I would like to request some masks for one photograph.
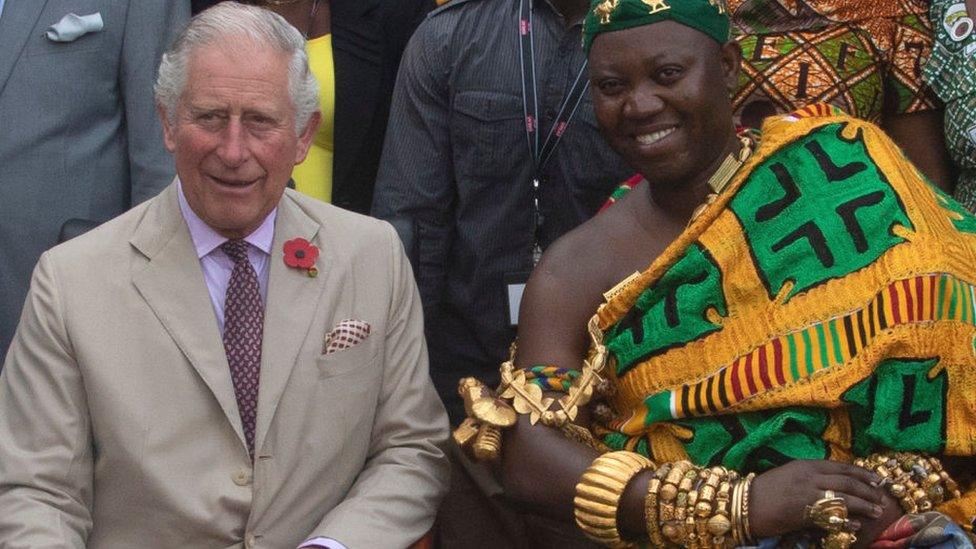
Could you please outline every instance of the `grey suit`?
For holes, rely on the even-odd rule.
[[[187,20],[191,9],[187,0],[6,0],[0,19],[0,358],[6,351],[17,323],[33,266],[42,252],[56,244],[61,226],[70,218],[104,221],[155,195],[173,179],[172,161],[163,146],[159,121],[155,118],[152,87],[160,56]],[[104,29],[84,34],[71,42],[55,42],[47,38],[45,30],[68,14],[86,15],[100,13]]]

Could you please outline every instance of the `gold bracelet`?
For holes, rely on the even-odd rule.
[[[751,473],[741,479],[732,489],[732,506],[731,510],[732,520],[732,532],[734,541],[736,546],[745,545],[749,544],[752,540],[752,536],[751,529],[748,522],[748,495],[752,480],[756,474]]]
[[[731,493],[730,513],[731,517],[731,532],[734,546],[740,546],[745,545],[742,535],[741,520],[741,490],[742,480],[740,480],[732,486]]]
[[[687,503],[687,508],[685,522],[685,546],[691,549],[698,549],[700,545],[696,529],[695,510],[698,499],[698,491],[693,488],[688,492]]]
[[[726,479],[721,482],[715,500],[715,513],[708,519],[707,524],[708,531],[712,538],[713,547],[722,548],[726,546],[726,539],[731,530],[731,523],[729,511],[731,486],[736,477],[735,472],[730,472]]]
[[[742,494],[742,512],[743,532],[744,536],[743,541],[747,543],[752,543],[754,539],[749,520],[749,497],[752,482],[757,475],[754,473],[749,473],[744,480],[744,486]]]
[[[673,464],[670,470],[666,475],[659,494],[659,507],[660,521],[666,525],[675,519],[675,502],[678,492],[678,484],[691,465],[689,461],[680,461]]]
[[[654,547],[665,547],[665,542],[660,529],[658,506],[658,495],[662,482],[660,468],[650,482],[645,500],[645,522],[649,539],[651,543]]]
[[[721,467],[714,467],[703,471],[705,474],[704,484],[700,487],[698,494],[698,501],[695,508],[695,532],[701,546],[710,546],[712,537],[709,532],[707,523],[709,519],[717,511],[716,502],[717,492],[719,484],[723,478],[727,477],[728,471]]]
[[[677,513],[680,506],[678,485],[686,473],[692,466],[690,462],[681,461],[674,464],[661,489],[660,501],[661,501],[659,512],[662,525],[662,532],[666,539],[674,544],[681,545],[682,539],[682,525]]]
[[[890,494],[898,500],[903,511],[909,514],[928,511],[937,505],[961,495],[956,484],[944,470],[940,461],[934,457],[904,452],[877,453],[854,461],[855,465],[874,471],[883,481]]]
[[[617,525],[617,513],[620,500],[630,480],[643,470],[655,467],[653,463],[642,455],[632,452],[618,451],[604,454],[596,458],[580,479],[576,487],[574,503],[574,515],[577,524],[590,539],[609,547],[632,547],[633,544],[625,541],[621,538]]]

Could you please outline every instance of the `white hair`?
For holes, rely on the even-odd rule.
[[[154,90],[156,102],[164,108],[170,120],[174,122],[178,104],[187,84],[189,59],[196,48],[217,43],[233,43],[248,40],[258,46],[272,48],[290,56],[288,89],[295,115],[295,130],[298,135],[305,129],[312,115],[319,106],[318,84],[309,67],[305,40],[301,33],[278,14],[262,8],[231,2],[222,2],[196,15],[177,38],[172,46],[162,57]]]

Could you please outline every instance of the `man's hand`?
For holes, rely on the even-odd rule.
[[[892,522],[900,516],[901,511],[897,504],[880,485],[880,478],[872,471],[845,463],[823,460],[798,460],[776,468],[756,477],[752,484],[750,496],[750,521],[755,537],[762,538],[809,529],[813,527],[806,515],[806,507],[824,497],[825,491],[830,490],[843,499],[847,507],[852,527],[857,530],[859,544],[872,541]]]

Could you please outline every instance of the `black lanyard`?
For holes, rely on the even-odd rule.
[[[533,28],[533,0],[520,0],[519,38],[520,61],[525,128],[530,155],[533,161],[532,192],[534,221],[533,240],[533,266],[538,263],[541,253],[539,242],[539,233],[544,221],[541,212],[539,197],[540,183],[544,169],[548,164],[575,114],[589,85],[588,79],[583,78],[587,64],[585,59],[572,86],[560,105],[557,115],[544,142],[540,146],[538,92],[535,65],[535,52],[532,38]]]

